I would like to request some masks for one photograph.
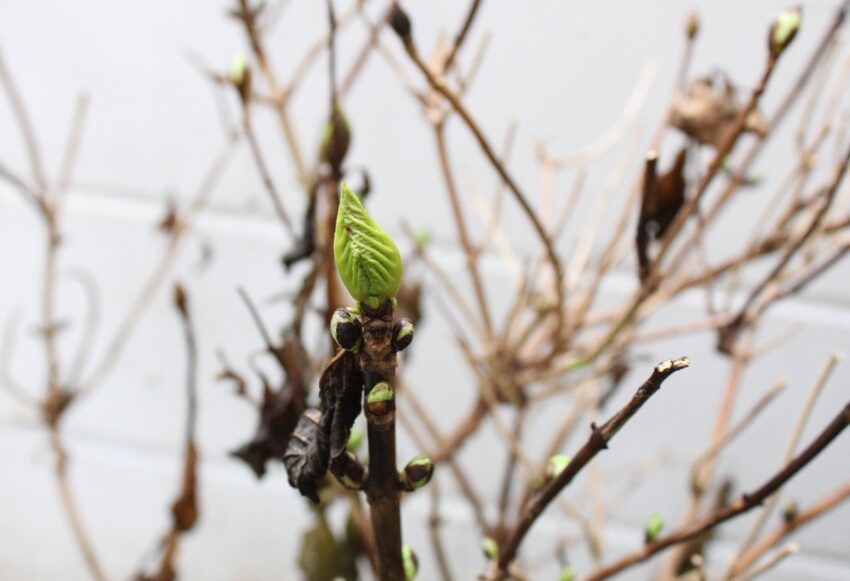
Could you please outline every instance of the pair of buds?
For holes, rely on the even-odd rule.
[[[413,492],[426,486],[433,476],[434,468],[432,460],[428,456],[420,455],[410,460],[399,475],[399,487],[406,492]],[[367,469],[352,451],[346,451],[344,455],[336,462],[332,469],[339,482],[349,489],[354,490],[361,490],[365,484],[367,477]]]
[[[362,341],[362,324],[357,313],[350,309],[336,309],[332,317],[330,327],[331,333],[334,339],[341,348],[350,351],[356,351],[360,348]],[[414,332],[414,326],[410,320],[403,318],[395,322],[392,332],[392,344],[394,351],[399,352],[408,347],[412,343]]]

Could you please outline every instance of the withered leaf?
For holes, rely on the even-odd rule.
[[[355,355],[351,352],[340,349],[325,367],[320,379],[320,395],[323,417],[322,424],[330,426],[329,438],[331,460],[337,459],[345,452],[352,425],[360,413],[364,379]]]
[[[655,160],[648,161],[637,231],[636,242],[640,280],[645,280],[649,273],[649,246],[651,241],[661,239],[675,218],[685,201],[686,182],[684,171],[687,162],[688,146],[684,145],[680,150],[672,167],[664,175],[655,176]]]
[[[281,459],[286,451],[289,439],[306,407],[307,380],[306,375],[308,367],[307,355],[297,335],[288,330],[284,336],[282,345],[278,350],[282,367],[286,377],[284,384],[280,389],[273,389],[261,374],[260,378],[263,383],[263,399],[259,411],[259,420],[254,437],[231,454],[247,463],[259,479],[264,475],[267,462],[272,459]]]
[[[717,146],[730,126],[735,120],[742,108],[737,99],[737,90],[726,74],[717,71],[714,75],[695,79],[691,84],[687,92],[673,103],[670,115],[670,124],[680,130],[698,143]],[[766,133],[766,125],[758,111],[753,111],[746,119],[745,130],[762,136]]]
[[[320,425],[324,415],[318,410],[308,409],[301,417],[289,440],[286,452],[283,457],[284,464],[288,475],[288,479],[291,486],[298,489],[301,494],[318,504],[317,482],[326,474],[328,464],[329,446],[327,434],[327,429]]]
[[[290,484],[315,502],[319,501],[317,493],[317,481],[325,475],[330,464],[344,455],[352,426],[360,412],[364,380],[355,354],[341,349],[326,365],[321,375],[319,384],[320,392],[321,410],[308,410],[303,414],[290,438],[284,458]]]

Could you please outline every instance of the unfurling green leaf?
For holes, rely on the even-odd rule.
[[[375,223],[365,210],[358,197],[342,182],[334,241],[334,256],[340,277],[353,298],[374,309],[395,296],[400,286],[402,273],[402,263],[399,251],[392,239]]]
[[[561,571],[559,577],[559,581],[574,581],[575,577],[575,572],[572,566],[565,566]]]

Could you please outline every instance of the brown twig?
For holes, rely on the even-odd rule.
[[[549,504],[600,451],[607,448],[607,444],[616,434],[659,389],[665,380],[671,375],[689,365],[689,359],[685,357],[675,360],[668,360],[657,365],[648,379],[638,389],[630,401],[604,424],[600,426],[593,425],[590,437],[559,475],[549,482],[533,497],[525,508],[523,516],[512,531],[507,542],[500,552],[498,563],[498,571],[504,574],[514,559],[521,543],[530,529]]]
[[[805,449],[783,468],[758,488],[703,519],[645,545],[640,549],[623,557],[610,565],[597,569],[586,580],[595,581],[607,578],[648,559],[660,552],[674,545],[691,539],[725,522],[758,506],[820,454],[850,423],[850,402],[848,402],[837,415]]]

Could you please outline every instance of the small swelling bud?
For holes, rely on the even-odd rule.
[[[361,446],[363,441],[363,431],[356,427],[352,427],[347,444],[347,449],[355,454]]]
[[[545,479],[548,481],[557,478],[560,474],[567,466],[571,460],[571,456],[563,454],[558,454],[550,457],[545,473]]]
[[[335,169],[339,169],[342,165],[349,148],[351,139],[351,131],[347,119],[338,106],[335,105],[330,120],[326,123],[322,138],[320,155],[321,159]]]
[[[245,55],[241,53],[235,56],[231,62],[229,73],[229,80],[237,90],[243,102],[249,101],[251,90],[251,80],[250,69]]]
[[[485,556],[488,560],[497,560],[499,557],[499,547],[497,542],[493,538],[489,537],[485,537],[481,542],[481,547],[483,552]]]
[[[784,506],[782,510],[782,516],[784,521],[788,523],[794,520],[797,516],[798,512],[798,508],[796,502],[790,499]]]
[[[688,16],[686,23],[686,34],[688,39],[691,40],[695,39],[695,38],[699,32],[699,18],[696,12],[691,12]]]
[[[367,409],[372,415],[379,416],[383,416],[392,411],[394,404],[394,394],[391,386],[385,382],[381,382],[374,386],[367,396]]]
[[[396,1],[392,7],[390,13],[387,18],[388,22],[393,30],[400,38],[405,45],[412,43],[412,26],[409,18]]]
[[[413,340],[414,332],[414,327],[412,323],[409,319],[403,318],[395,322],[393,333],[393,347],[395,351],[400,352],[409,346]]]
[[[799,29],[801,22],[801,8],[798,6],[780,12],[776,20],[771,27],[769,33],[769,48],[771,55],[775,58],[779,57],[784,50],[791,44]]]
[[[575,577],[575,571],[572,566],[565,566],[561,571],[559,575],[559,581],[574,581]]]
[[[340,347],[346,350],[356,350],[360,345],[362,337],[362,326],[358,317],[353,313],[345,309],[337,309],[334,313],[331,320],[330,327],[331,335]]]
[[[406,544],[402,546],[402,558],[406,580],[409,581],[413,581],[418,573],[418,558],[409,545]]]
[[[405,467],[400,479],[403,487],[406,491],[415,491],[425,486],[431,480],[434,470],[434,464],[428,456],[420,455],[412,459]]]
[[[345,456],[344,467],[341,474],[338,479],[347,488],[353,490],[361,490],[365,484],[366,478],[366,471],[363,465],[352,452],[346,452]]]
[[[654,513],[648,520],[645,527],[645,542],[648,543],[654,542],[659,537],[664,525],[662,517],[658,513]]]

